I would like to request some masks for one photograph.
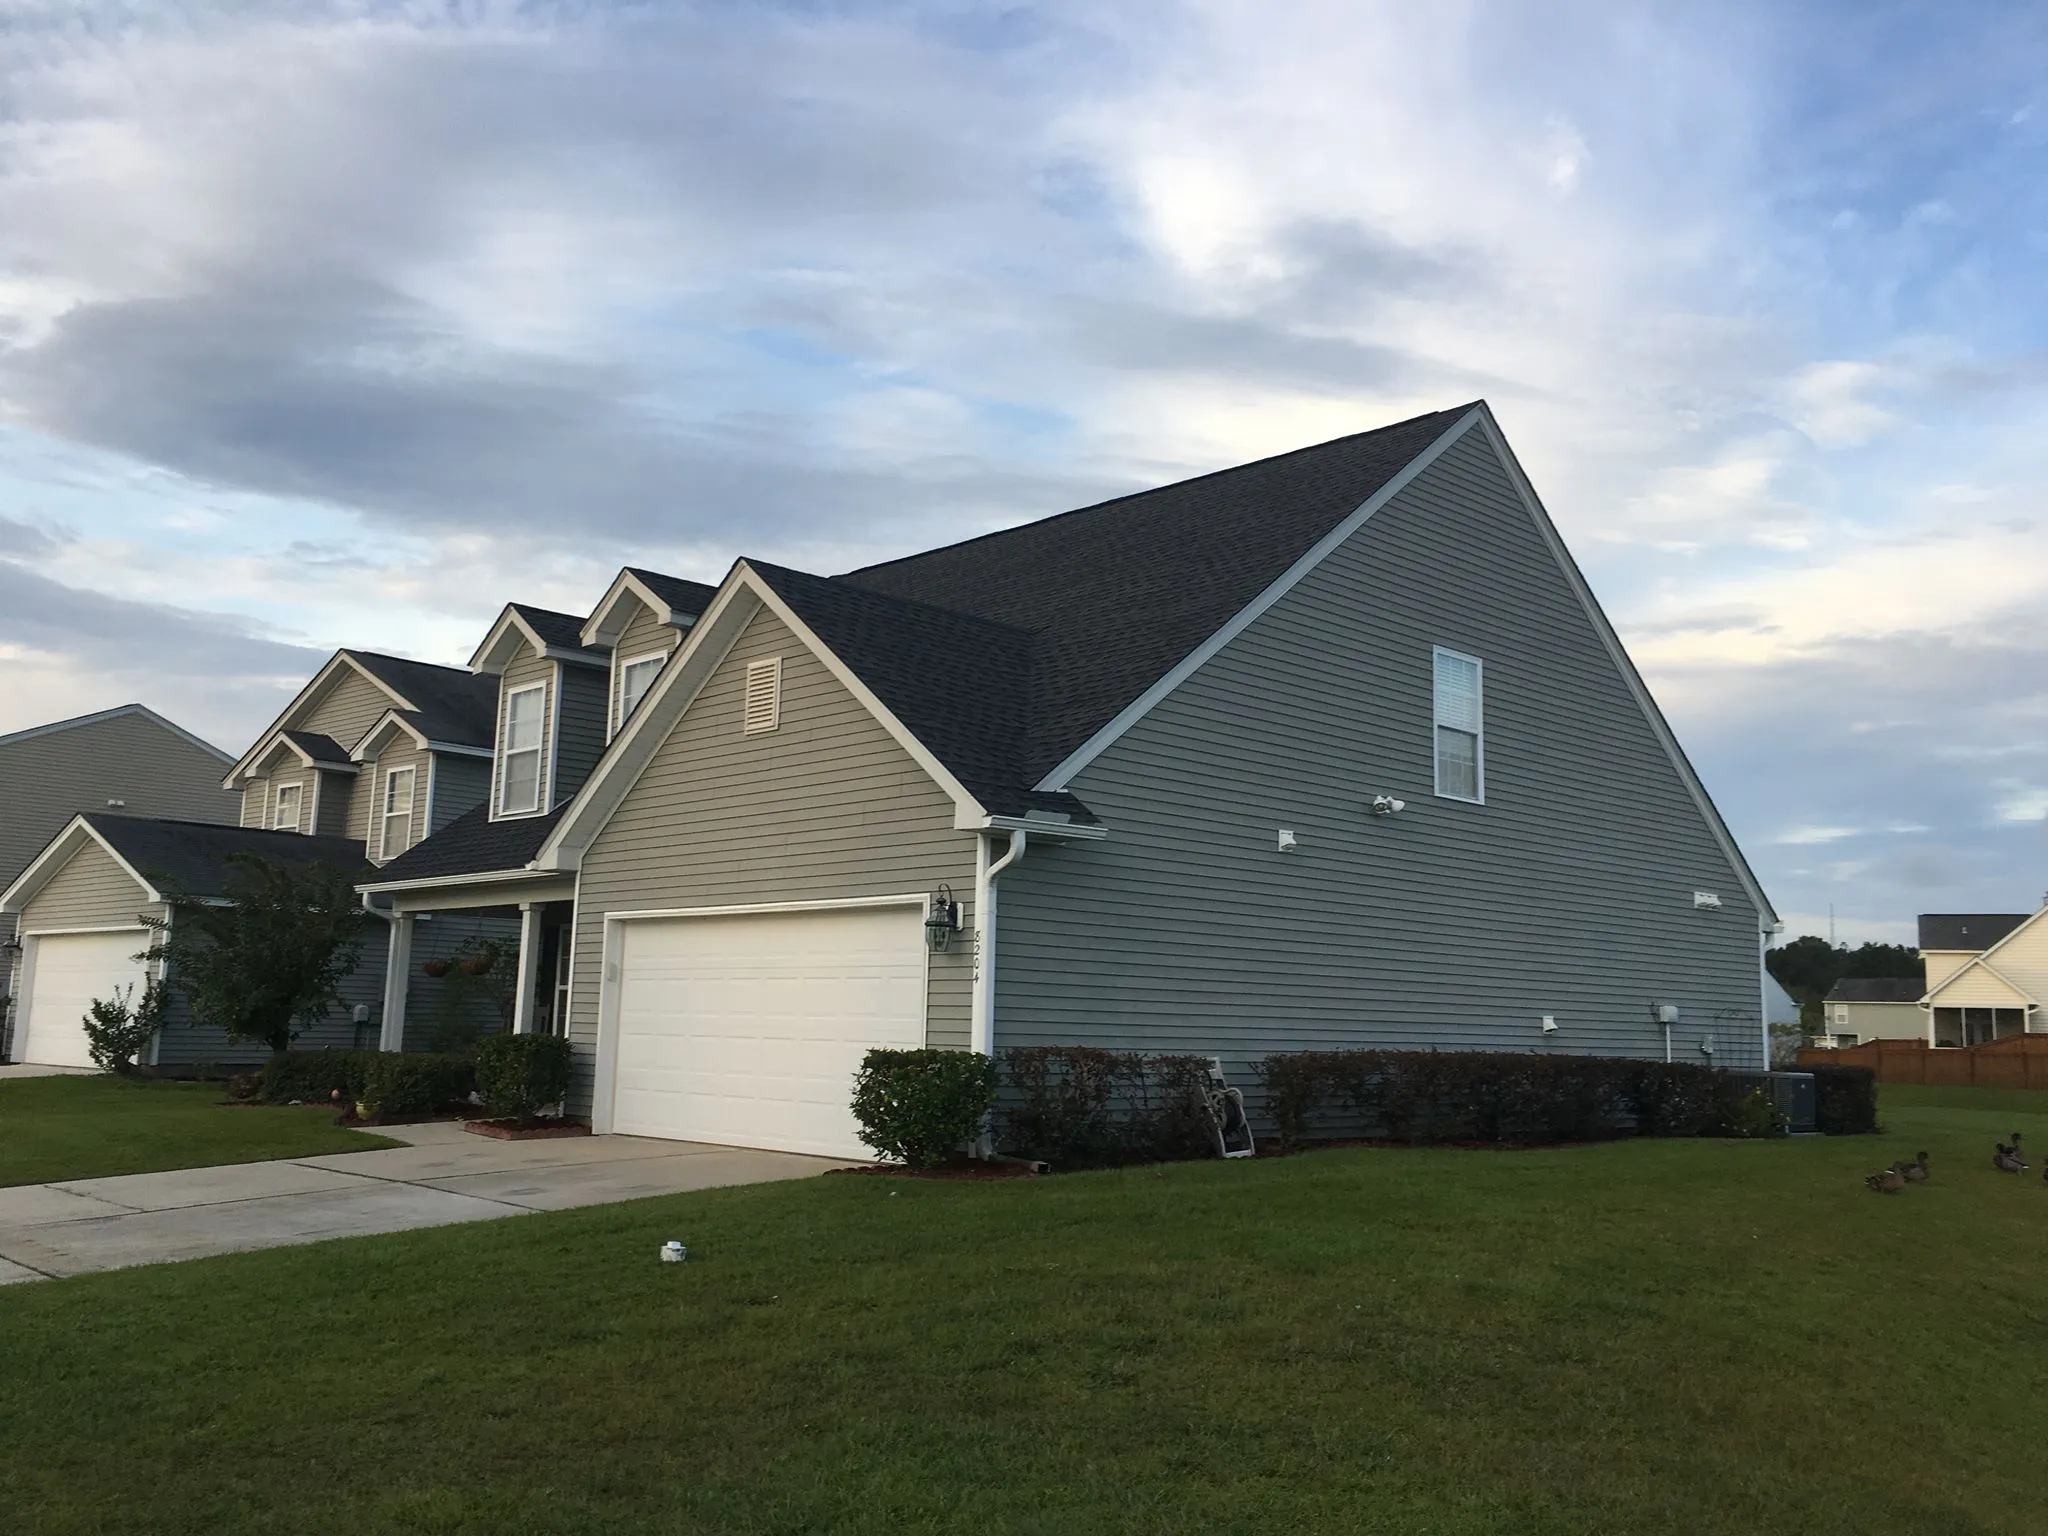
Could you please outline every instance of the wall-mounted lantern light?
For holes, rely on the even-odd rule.
[[[934,952],[945,952],[949,946],[952,936],[960,930],[959,903],[954,898],[949,885],[941,884],[929,899],[925,929],[929,947]]]

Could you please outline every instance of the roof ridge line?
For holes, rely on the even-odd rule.
[[[793,567],[741,557],[744,563],[754,570],[785,572],[817,582],[822,585],[858,595],[863,599],[878,600],[906,608],[920,610],[1029,639],[1035,639],[1043,633],[1043,629],[1029,628],[969,612],[866,587],[840,576],[822,576]]]

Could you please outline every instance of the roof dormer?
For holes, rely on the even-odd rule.
[[[576,616],[517,603],[507,604],[468,664],[473,672],[502,677],[508,666],[521,659],[549,659],[602,667],[608,663],[607,645],[587,643],[581,635],[587,623]]]
[[[584,642],[608,645],[611,652],[611,673],[606,706],[606,740],[616,735],[646,695],[684,635],[716,594],[713,587],[636,568],[623,569],[582,629]]]

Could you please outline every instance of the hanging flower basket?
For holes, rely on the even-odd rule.
[[[462,970],[472,976],[482,976],[490,972],[495,964],[496,956],[490,953],[470,955],[463,957],[459,963]]]
[[[450,962],[445,959],[431,959],[423,962],[421,968],[424,974],[431,978],[438,978],[446,976],[450,969]]]

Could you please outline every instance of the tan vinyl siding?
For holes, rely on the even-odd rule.
[[[1354,1046],[1480,1048],[1661,1057],[1665,1045],[1650,1005],[1678,1004],[1677,1053],[1695,1062],[1709,1033],[1721,1066],[1761,1064],[1759,914],[1494,454],[1471,432],[1077,777],[1073,789],[1112,830],[1102,844],[1037,846],[1001,879],[995,1043],[1000,1047],[1052,1042],[1222,1055],[1235,1075],[1269,1052]],[[1458,802],[1432,794],[1432,646],[1484,661],[1485,804]],[[1380,819],[1366,809],[1377,793],[1405,800],[1403,812]],[[1718,892],[1721,909],[1695,909],[1694,890]],[[1296,851],[1276,852],[1277,830],[1297,833]]]
[[[550,659],[523,654],[507,667],[501,678],[495,740],[501,750],[505,739],[507,702],[514,692],[537,685],[544,686],[547,690],[543,719],[539,807],[546,808],[550,803],[555,704],[558,688],[557,663]],[[503,763],[502,751],[493,764],[490,798],[493,817],[499,815]],[[522,816],[528,812],[511,813]]]
[[[579,879],[570,1034],[579,1046],[578,1102],[588,1108],[597,1027],[603,917],[606,912],[853,898],[928,892],[943,881],[963,900],[963,924],[973,924],[974,835],[953,828],[953,802],[773,614],[764,611],[751,622],[662,745],[583,858]],[[934,1046],[968,1046],[972,954],[958,944],[930,961],[927,1037]],[[740,729],[745,663],[777,654],[783,658],[783,712],[780,730],[749,738]]]
[[[294,729],[326,735],[350,752],[395,704],[392,696],[351,668],[344,668]]]
[[[230,764],[143,715],[129,714],[55,730],[0,745],[0,889],[11,883],[78,813],[107,811],[110,798],[124,801],[120,814],[234,825],[240,812],[234,794],[219,787]]]
[[[375,761],[364,763],[358,797],[366,808],[362,833],[366,854],[375,862],[385,862],[419,842],[426,835],[428,778],[431,754],[414,746],[409,736],[396,738]],[[381,845],[380,832],[387,775],[391,770],[410,768],[414,771],[414,790],[410,832],[401,844],[386,848]]]
[[[1824,1028],[1829,1034],[1853,1033],[1860,1043],[1872,1039],[1926,1039],[1929,1033],[1930,1014],[1915,1003],[1861,1003],[1829,1003]],[[2012,1006],[2009,1002],[1999,1006]]]
[[[560,701],[558,715],[558,735],[552,803],[557,805],[572,797],[588,777],[606,746],[606,692],[611,678],[608,669],[565,663],[559,667]]]
[[[96,842],[87,842],[22,910],[20,928],[26,934],[85,928],[103,928],[141,922],[140,914],[159,915],[162,909],[147,902],[147,893],[125,869]]]
[[[623,670],[626,663],[654,653],[671,654],[679,643],[680,637],[676,628],[661,621],[652,610],[641,604],[636,607],[635,616],[622,632],[614,649],[609,680],[609,708],[612,734],[619,725]]]
[[[1922,956],[1926,986],[1931,990],[1939,986],[1957,973],[1982,951],[1923,951]]]
[[[270,781],[266,778],[247,781],[242,792],[239,824],[245,827],[260,828],[268,825],[268,809],[270,802]]]

